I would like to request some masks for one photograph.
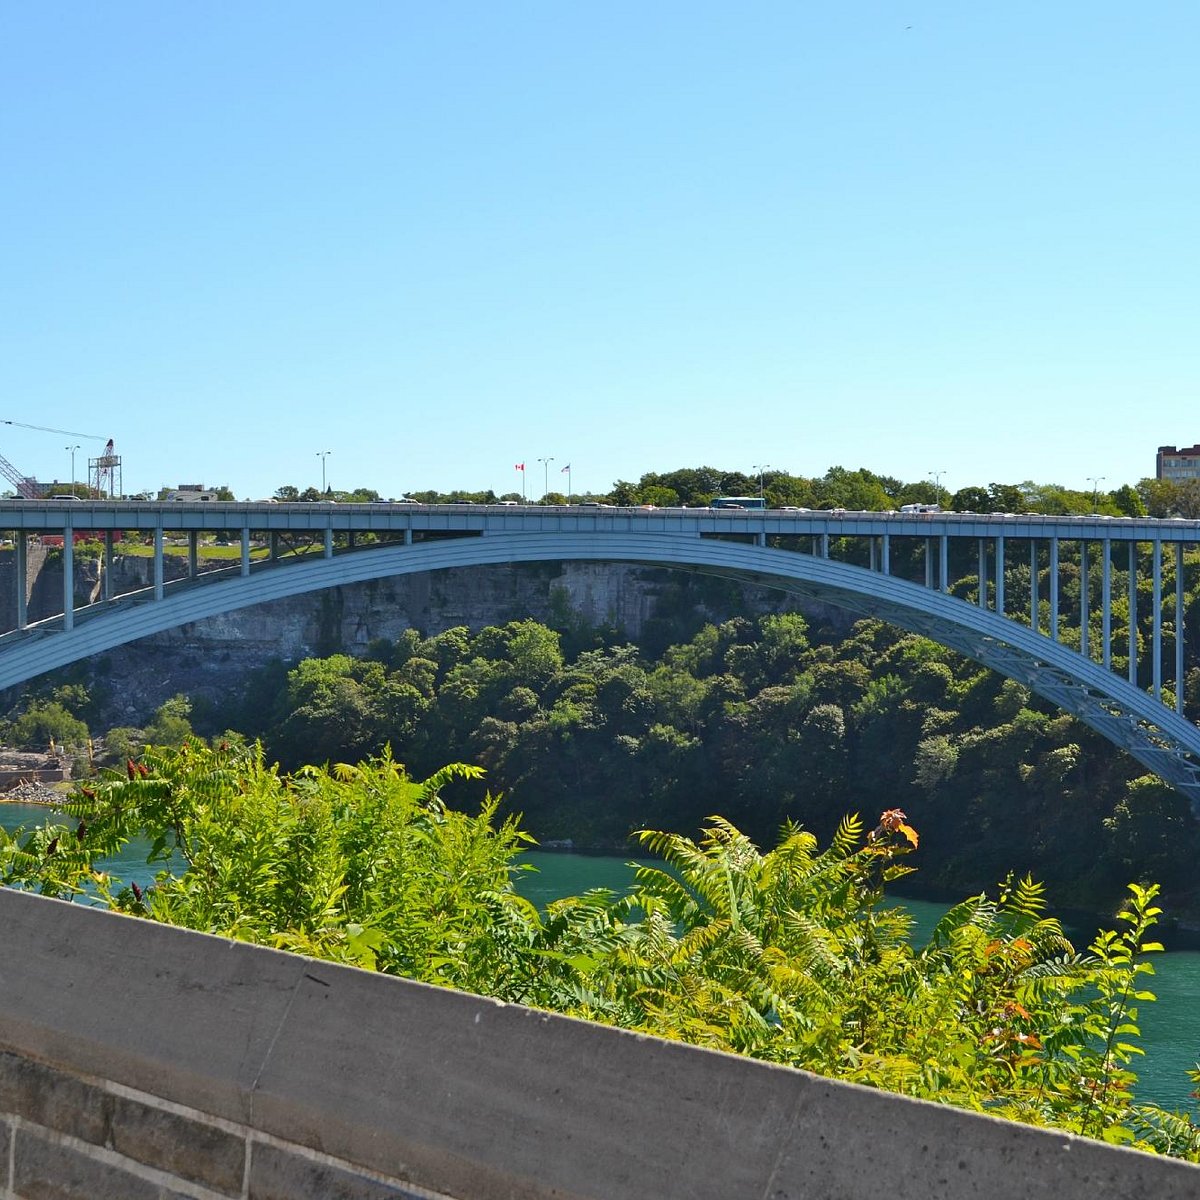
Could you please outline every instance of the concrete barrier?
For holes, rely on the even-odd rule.
[[[898,1097],[765,1064],[19,893],[0,891],[0,1170],[6,1196],[328,1198],[412,1197],[703,1200],[820,1200],[1053,1197],[1063,1200],[1142,1196],[1163,1200],[1200,1196],[1200,1170],[1185,1164]]]

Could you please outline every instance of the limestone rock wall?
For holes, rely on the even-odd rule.
[[[474,630],[528,617],[553,624],[571,617],[591,625],[615,628],[631,639],[639,638],[653,619],[686,609],[712,620],[799,607],[793,599],[773,590],[748,588],[678,572],[620,564],[564,562],[479,567],[395,577],[327,589],[238,610],[182,626],[108,652],[91,665],[111,695],[111,724],[140,723],[164,700],[179,692],[216,701],[236,689],[246,673],[276,658],[290,663],[306,657],[342,652],[361,655],[375,638],[393,640],[409,628],[428,636],[462,624]],[[30,556],[28,588],[30,621],[62,612],[62,557],[42,550]],[[110,588],[117,595],[153,586],[151,559],[117,554]],[[15,570],[12,550],[0,550],[0,628],[13,628],[16,620]],[[76,559],[76,604],[83,607],[101,594],[101,561]],[[821,623],[849,622],[842,613],[804,606],[811,619]],[[171,555],[164,561],[167,580],[186,574],[186,559]]]

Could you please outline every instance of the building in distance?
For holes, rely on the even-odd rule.
[[[1156,479],[1177,481],[1200,478],[1200,444],[1178,449],[1174,445],[1160,446],[1157,451],[1156,460]]]

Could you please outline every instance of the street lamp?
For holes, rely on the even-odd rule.
[[[550,457],[540,457],[536,460],[543,464],[544,470],[544,483],[543,500],[548,491],[548,471],[549,463],[554,461],[553,455]]]
[[[1093,513],[1097,512],[1098,496],[1098,484],[1107,478],[1102,476],[1100,477],[1087,477],[1093,486],[1092,491]]]
[[[764,498],[764,480],[763,478],[765,470],[769,468],[769,464],[756,464],[751,468],[759,473],[759,497],[761,502]]]
[[[935,486],[935,501],[940,507],[941,501],[941,495],[940,480],[942,475],[946,473],[944,469],[942,470],[930,470],[929,475]]]
[[[73,497],[75,493],[75,452],[81,448],[80,445],[67,445],[65,448],[70,454],[71,472],[71,493]]]
[[[333,452],[330,450],[325,450],[316,453],[321,460],[322,480],[321,494],[324,495],[326,491],[326,458]]]

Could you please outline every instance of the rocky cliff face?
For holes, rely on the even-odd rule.
[[[746,589],[681,573],[626,565],[564,562],[481,567],[383,579],[306,594],[243,609],[179,627],[106,653],[88,667],[110,696],[110,724],[140,723],[164,700],[179,692],[217,702],[235,693],[246,673],[276,658],[288,663],[310,656],[342,652],[360,655],[374,639],[394,639],[410,627],[428,636],[462,624],[473,629],[529,618],[556,624],[570,616],[591,625],[613,627],[636,640],[655,618],[686,608],[714,621],[739,613],[780,611],[797,607],[790,598],[767,589]],[[30,565],[29,608],[31,621],[62,611],[62,561],[53,554]],[[116,556],[112,584],[114,595],[152,585],[152,562],[147,558]],[[12,551],[0,552],[0,620],[7,629],[15,624],[15,576]],[[99,561],[76,562],[76,603],[83,606],[100,593]],[[167,558],[167,578],[186,573],[186,561]]]

